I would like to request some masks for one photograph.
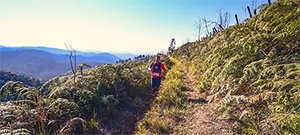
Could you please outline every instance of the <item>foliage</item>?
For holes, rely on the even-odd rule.
[[[181,92],[185,87],[182,68],[186,68],[195,76],[198,90],[208,95],[208,99],[219,104],[218,108],[224,116],[239,120],[243,126],[243,134],[300,134],[299,126],[300,108],[295,108],[300,102],[300,29],[300,0],[279,0],[269,6],[263,4],[260,13],[240,24],[230,27],[200,41],[186,44],[173,51],[170,55],[175,65],[168,73],[161,89],[158,95],[153,102],[151,109],[146,113],[144,119],[138,123],[136,134],[166,134],[171,132],[170,125],[176,122],[176,118],[180,113],[178,108],[184,108],[184,101]],[[120,108],[124,106],[135,109],[145,105],[149,96],[150,74],[147,68],[151,61],[152,57],[146,57],[142,59],[127,60],[115,65],[105,64],[87,70],[83,70],[82,74],[75,79],[71,76],[57,77],[48,81],[40,88],[29,87],[20,82],[8,82],[0,89],[0,98],[5,98],[11,101],[0,103],[0,116],[2,120],[0,124],[0,133],[16,134],[48,134],[78,132],[73,127],[85,130],[99,129],[100,125],[105,126],[105,122],[125,112],[120,112]],[[173,64],[167,57],[162,58],[169,68]]]
[[[106,123],[98,123],[97,121],[104,122],[112,118],[117,114],[123,113],[119,109],[119,108],[126,105],[127,107],[138,108],[142,105],[146,104],[147,100],[139,100],[149,98],[150,90],[150,74],[147,68],[154,59],[155,58],[150,57],[143,59],[114,65],[108,64],[100,65],[94,68],[83,70],[81,75],[77,77],[74,84],[74,78],[71,76],[56,77],[46,82],[38,89],[28,86],[21,82],[7,82],[1,89],[0,94],[0,98],[5,98],[10,101],[1,103],[0,107],[0,115],[3,120],[0,124],[0,133],[14,133],[19,132],[31,134],[55,134],[60,133],[64,134],[84,132],[93,133],[99,132],[100,128],[99,125],[102,125]],[[163,57],[162,59],[167,66],[171,66],[167,57]],[[72,128],[74,123],[82,130],[76,130]],[[16,126],[19,122],[23,126]]]
[[[184,88],[183,77],[183,73],[181,70],[181,66],[182,66],[179,62],[174,59],[173,60],[175,64],[170,71],[167,72],[166,79],[162,87],[160,90],[158,95],[153,102],[151,109],[151,110],[146,113],[144,119],[138,123],[136,133],[139,134],[166,134],[171,132],[170,128],[172,124],[176,122],[176,119],[179,114],[180,113],[178,108],[183,108],[184,106],[183,95],[181,95],[182,88],[183,90]]]
[[[248,134],[300,134],[299,129],[295,126],[299,126],[299,108],[295,110],[289,115],[290,111],[300,103],[299,96],[300,80],[300,52],[300,14],[299,10],[300,4],[300,0],[279,0],[269,6],[263,5],[259,14],[241,24],[230,27],[216,34],[215,36],[207,38],[203,41],[199,41],[184,45],[174,51],[171,55],[181,61],[186,61],[190,63],[185,66],[196,76],[198,84],[198,90],[209,94],[208,98],[212,101],[219,102],[219,109],[225,116],[241,120],[243,125],[243,133]]]
[[[0,89],[6,82],[11,81],[19,81],[25,83],[27,85],[35,87],[38,87],[42,85],[41,82],[41,81],[35,79],[24,75],[19,75],[8,72],[0,71]]]

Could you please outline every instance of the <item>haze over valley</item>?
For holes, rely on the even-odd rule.
[[[14,73],[18,74],[22,74],[36,78],[36,79],[45,80],[58,76],[65,75],[66,72],[71,70],[69,60],[69,52],[66,50],[54,48],[44,47],[16,47],[0,46],[0,70]],[[119,53],[115,55],[114,54],[102,52],[103,53],[77,51],[77,64],[85,63],[93,67],[97,65],[104,64],[114,64],[117,60],[132,58],[136,55],[131,54],[127,54]]]

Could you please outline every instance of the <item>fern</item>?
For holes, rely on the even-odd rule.
[[[11,129],[7,128],[3,127],[5,128],[0,128],[0,134],[3,135],[11,135]]]
[[[26,88],[28,89],[21,92],[20,93],[18,97],[19,100],[19,97],[23,97],[21,98],[26,99],[31,100],[36,102],[37,99],[36,99],[39,94],[40,96],[40,91],[37,90],[37,89],[30,87],[31,88]]]
[[[228,104],[233,101],[235,100],[236,103],[239,104],[243,102],[246,102],[250,99],[243,95],[236,96],[238,95],[232,95],[234,96],[228,95],[230,96],[227,96],[221,99],[223,100],[219,101],[222,103],[220,104]]]
[[[17,106],[25,107],[29,109],[32,109],[36,107],[37,106],[36,102],[35,102],[31,100],[19,100],[11,102],[13,104]]]
[[[13,129],[6,128],[2,128],[1,130],[0,128],[0,134],[3,135],[12,135],[10,134],[17,135],[34,135],[32,134],[34,133],[29,130],[25,128],[15,129],[11,130]]]
[[[79,107],[76,103],[68,101],[67,99],[57,98],[59,99],[57,99],[49,105],[49,110],[50,108],[49,112],[54,114],[51,114],[58,118],[64,116],[66,117],[66,115],[69,116],[76,115],[78,113]]]
[[[0,90],[0,98],[5,97],[3,98],[8,98],[14,100],[16,100],[17,96],[18,96],[19,92],[23,90],[25,86],[22,82],[14,82],[10,81],[8,82],[3,86],[2,87]]]
[[[11,134],[18,135],[33,135],[33,133],[29,130],[25,128],[19,128],[21,129],[16,129],[11,132]]]
[[[266,119],[264,120],[259,123],[260,133],[260,134],[267,135],[280,135],[281,127],[282,126],[277,123],[278,121],[270,119]]]
[[[61,128],[59,133],[62,134],[82,134],[84,129],[84,123],[85,123],[87,122],[83,119],[79,117],[74,117],[76,118],[73,118],[66,122],[66,124]]]
[[[23,94],[29,91],[29,88],[23,88],[21,89],[20,89],[18,93],[17,100],[22,99],[24,99],[26,95]]]

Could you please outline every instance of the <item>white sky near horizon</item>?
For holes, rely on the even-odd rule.
[[[251,0],[245,0],[241,1],[237,0],[172,0],[121,0],[117,1],[109,0],[0,0],[0,45],[11,46],[44,46],[65,49],[64,42],[70,43],[76,49],[83,50],[107,52],[140,53],[155,53],[159,51],[167,49],[172,38],[176,39],[178,46],[187,40],[192,41],[196,39],[194,22],[200,17],[204,16],[212,20],[217,18],[217,10],[221,9],[230,13],[233,19],[233,14],[237,13],[242,18],[247,16],[241,7],[251,4]],[[266,0],[261,0],[258,5]]]

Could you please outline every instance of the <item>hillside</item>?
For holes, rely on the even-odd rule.
[[[146,115],[144,119],[139,123],[137,133],[140,134],[167,134],[171,133],[178,134],[288,134],[300,134],[300,110],[299,105],[300,79],[300,0],[279,0],[269,6],[263,5],[259,14],[238,25],[232,26],[201,41],[186,44],[179,48],[171,55],[179,66],[173,67],[165,82],[160,94],[155,100],[151,109]],[[221,125],[225,122],[227,126]],[[234,124],[238,124],[238,129]]]
[[[68,54],[54,54],[44,51],[36,49],[16,48],[0,47],[0,70],[20,74],[31,76],[42,80],[46,80],[59,75],[64,75],[67,71],[71,70],[69,63]],[[80,53],[83,55],[77,55],[77,63],[85,63],[94,66],[105,63],[114,63],[121,58],[119,58],[113,55],[108,53],[90,54]]]
[[[9,72],[6,72],[0,71],[0,88],[6,83],[9,81],[14,81],[14,82],[18,81],[22,82],[27,85],[29,86],[38,87],[42,84],[41,83],[40,81],[30,77],[22,75],[13,74]]]
[[[12,101],[0,103],[0,116],[3,121],[0,124],[0,134],[7,133],[38,134],[36,133],[49,134],[58,133],[62,134],[75,133],[112,134],[128,134],[133,132],[136,121],[141,119],[145,110],[149,107],[152,99],[150,88],[150,74],[147,69],[152,59],[146,58],[136,61],[113,65],[109,64],[100,65],[94,68],[86,70],[77,76],[75,84],[74,84],[72,76],[56,77],[44,83],[40,89],[28,86],[20,82],[9,82],[0,89],[0,98],[8,98]],[[166,65],[171,66],[167,58],[165,58]]]
[[[0,89],[0,98],[11,98],[9,102],[0,102],[0,134],[126,134],[255,134],[300,134],[300,60],[300,0],[279,0],[269,5],[263,5],[258,14],[238,25],[231,26],[200,41],[185,44],[161,59],[169,69],[159,92],[155,97],[150,90],[150,74],[147,67],[155,58],[143,58],[133,61],[129,61],[117,64],[104,64],[83,71],[83,73],[78,73],[76,79],[71,75],[53,78],[46,82],[39,89],[28,86],[20,82],[9,82]]]

